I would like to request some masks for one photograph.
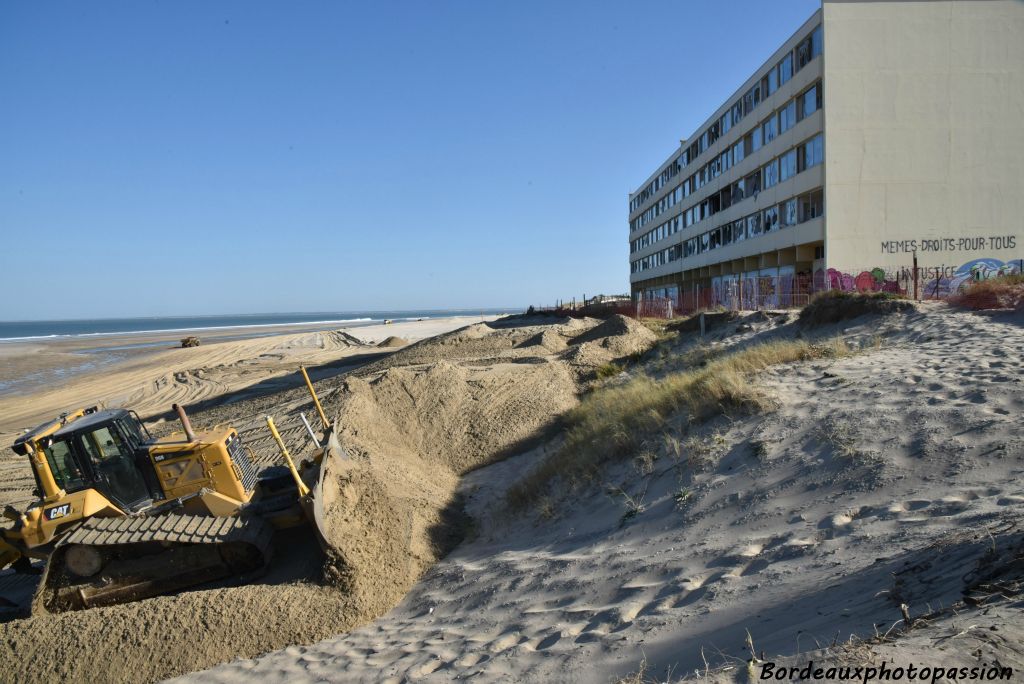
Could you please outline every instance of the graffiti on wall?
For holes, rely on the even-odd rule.
[[[987,280],[999,276],[1017,274],[1021,273],[1021,261],[1004,262],[1000,260],[991,258],[982,258],[967,262],[954,269],[943,267],[921,268],[921,282],[924,296],[936,298],[943,298],[962,291],[969,283]]]
[[[973,259],[959,266],[919,267],[919,284],[923,297],[942,298],[961,291],[967,284],[999,276],[1021,273],[1021,260],[1005,262],[992,258]],[[856,273],[845,273],[832,268],[825,270],[819,269],[814,275],[814,289],[818,291],[826,289],[867,292],[878,291],[908,294],[913,288],[913,272],[911,268],[887,269],[878,267]]]

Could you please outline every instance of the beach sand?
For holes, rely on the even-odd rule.
[[[340,373],[393,352],[397,348],[375,346],[390,337],[399,337],[410,342],[434,336],[482,320],[480,316],[458,316],[337,329],[306,325],[202,332],[202,346],[181,349],[180,340],[187,332],[106,336],[0,344],[0,382],[18,383],[14,388],[0,392],[0,442],[5,448],[0,460],[0,506],[11,504],[21,508],[31,500],[31,474],[24,460],[6,449],[21,432],[69,410],[96,405],[134,409],[145,419],[164,420],[174,402],[188,407],[238,401],[261,394],[278,392],[302,383],[295,371],[304,364],[314,381]],[[236,339],[249,333],[262,335],[246,339]]]
[[[703,425],[669,422],[665,434],[685,441],[682,457],[670,453],[662,436],[648,443],[657,457],[650,467],[627,463],[606,470],[599,485],[570,490],[546,502],[542,513],[512,514],[502,506],[504,491],[544,455],[544,445],[464,476],[460,486],[475,522],[473,537],[431,568],[394,610],[369,625],[317,644],[229,664],[176,681],[233,684],[253,680],[288,682],[512,681],[613,682],[643,670],[646,682],[691,678],[741,682],[760,678],[762,660],[797,666],[834,664],[948,667],[1024,666],[1024,621],[1018,593],[1024,585],[1019,559],[1024,558],[1024,321],[1020,313],[972,313],[928,303],[906,313],[814,327],[800,325],[793,314],[744,314],[713,331],[712,347],[729,348],[775,339],[840,337],[862,352],[846,358],[789,364],[768,371],[757,381],[777,402],[768,413],[725,416]],[[964,603],[965,590],[991,572],[979,592],[992,594],[983,608]],[[696,347],[695,333],[688,333],[675,346],[679,356]],[[900,603],[906,603],[914,621],[912,630],[901,619]]]
[[[128,681],[148,681],[224,663],[183,677],[180,682],[430,681],[613,682],[644,669],[651,682],[699,676],[716,682],[758,679],[761,659],[791,664],[892,662],[967,667],[995,662],[1024,669],[1022,605],[1024,542],[1024,319],[1020,312],[976,313],[925,303],[892,313],[817,325],[799,321],[795,312],[758,312],[715,318],[705,341],[688,325],[636,362],[654,336],[626,319],[603,322],[542,317],[474,324],[373,359],[352,372],[322,378],[316,385],[352,457],[352,471],[332,478],[331,534],[350,562],[351,592],[343,595],[308,580],[196,591],[83,613],[37,617],[0,626],[0,653],[26,681],[87,681],[106,674]],[[558,418],[587,392],[643,372],[658,378],[706,355],[775,340],[826,342],[838,337],[857,353],[775,366],[752,380],[771,398],[762,412],[733,411],[701,422],[677,412],[643,440],[644,459],[627,450],[593,482],[557,483],[536,507],[518,513],[506,507],[506,491],[561,445]],[[271,410],[284,419],[310,409],[303,388],[291,387],[201,406],[199,422],[235,421]],[[635,364],[621,375],[600,381],[594,371],[629,357]],[[965,603],[967,597],[988,591],[982,606]],[[904,626],[900,604],[907,604],[914,623]],[[387,325],[386,335],[410,335]]]

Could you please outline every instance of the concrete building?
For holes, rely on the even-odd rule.
[[[676,297],[696,293],[712,296],[718,304],[746,288],[772,295],[799,282],[817,289],[855,283],[863,289],[896,289],[916,255],[924,281],[948,290],[966,278],[1019,269],[1024,247],[1024,2],[1009,0],[825,0],[816,12],[629,196],[630,281],[633,297]]]

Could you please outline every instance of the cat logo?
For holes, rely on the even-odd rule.
[[[71,506],[70,504],[65,504],[57,506],[44,510],[44,517],[48,520],[53,520],[65,517],[70,514]]]

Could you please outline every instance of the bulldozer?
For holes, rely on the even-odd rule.
[[[339,456],[340,448],[317,400],[325,430],[321,441],[310,433],[318,447],[313,457],[296,467],[270,418],[266,419],[287,465],[258,472],[237,429],[228,426],[195,433],[184,408],[174,405],[183,430],[156,440],[136,413],[125,409],[84,408],[59,416],[17,437],[12,449],[30,460],[38,499],[22,512],[10,506],[2,513],[14,526],[0,531],[0,569],[11,566],[18,572],[41,574],[31,606],[31,612],[60,612],[124,603],[229,578],[249,579],[264,571],[270,563],[274,530],[312,524],[324,546],[322,503],[317,496],[322,460]]]

